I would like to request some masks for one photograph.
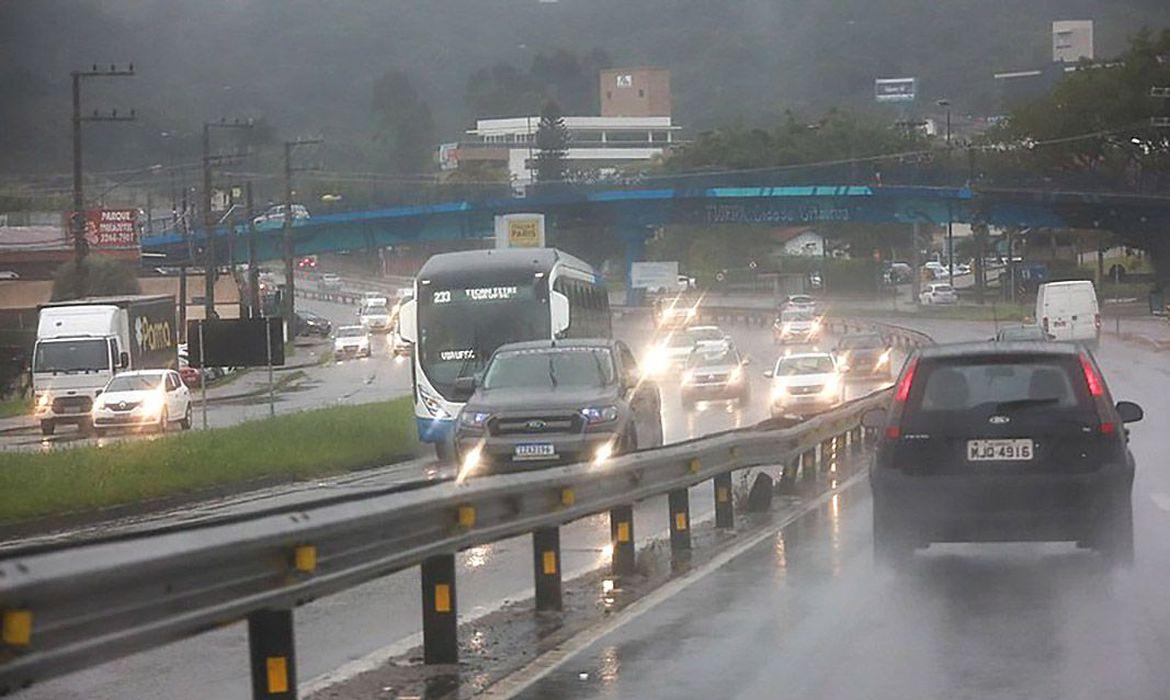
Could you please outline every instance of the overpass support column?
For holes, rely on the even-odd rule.
[[[645,261],[646,240],[649,234],[645,227],[636,226],[622,229],[622,238],[625,244],[626,254],[626,305],[631,306],[639,305],[642,299],[643,291],[634,289],[629,285],[633,263]]]
[[[294,635],[292,609],[258,611],[248,616],[248,637],[253,695],[254,700],[294,700],[298,698],[295,665]]]

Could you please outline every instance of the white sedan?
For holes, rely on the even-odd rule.
[[[92,412],[92,419],[95,433],[100,436],[113,428],[154,428],[163,433],[171,423],[177,422],[183,430],[191,428],[192,408],[189,390],[183,383],[178,372],[171,370],[140,370],[121,373],[112,378],[95,400]]]
[[[829,410],[841,404],[845,397],[845,384],[842,378],[842,373],[835,358],[830,353],[816,352],[793,354],[779,358],[773,370],[766,371],[764,375],[772,380],[770,407],[772,416],[809,416]]]
[[[334,340],[334,356],[339,359],[346,357],[371,357],[370,339],[368,330],[362,326],[355,325],[353,326],[343,326],[337,329]]]
[[[950,284],[942,283],[927,284],[920,294],[920,303],[925,305],[948,304],[956,304],[958,301],[958,295],[956,291]]]

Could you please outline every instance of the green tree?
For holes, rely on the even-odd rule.
[[[558,182],[565,179],[567,172],[567,151],[570,141],[570,134],[565,124],[560,106],[554,100],[548,100],[541,111],[541,115],[535,137],[535,143],[537,150],[535,157],[535,180],[540,183]]]
[[[106,296],[140,294],[141,290],[134,266],[124,261],[101,254],[89,254],[79,270],[83,273],[85,288],[82,294],[77,294],[78,275],[79,269],[73,260],[65,263],[55,271],[51,298],[54,302],[92,296]]]
[[[374,141],[382,147],[382,161],[386,169],[395,173],[415,173],[428,169],[435,144],[435,127],[433,115],[428,105],[415,88],[405,72],[391,69],[375,82],[373,89],[373,109],[376,121]]]

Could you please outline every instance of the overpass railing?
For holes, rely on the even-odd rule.
[[[861,426],[861,414],[888,401],[888,389],[848,403],[833,411],[793,427],[777,428],[770,423],[615,457],[600,464],[578,464],[533,472],[447,482],[426,489],[304,506],[302,510],[267,514],[199,527],[61,547],[0,559],[0,693],[240,621],[247,621],[253,698],[297,698],[296,654],[291,611],[305,603],[417,565],[421,573],[424,660],[429,664],[458,661],[455,552],[526,533],[532,536],[536,610],[560,610],[562,601],[560,526],[592,514],[610,514],[613,574],[621,578],[635,573],[633,504],[650,497],[668,495],[671,562],[684,565],[692,551],[688,487],[713,480],[716,527],[734,526],[732,473],[752,467],[781,466],[781,487],[806,494],[824,486],[831,466],[836,479],[846,479],[849,462],[840,456],[860,453],[870,438]],[[929,341],[923,335],[886,325],[906,345]]]

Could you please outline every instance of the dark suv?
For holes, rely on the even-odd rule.
[[[582,461],[603,460],[610,455],[661,445],[663,434],[658,387],[642,379],[631,351],[623,342],[610,340],[560,340],[504,344],[493,354],[480,378],[460,378],[455,386],[462,392],[474,391],[456,421],[455,444],[463,472],[473,474],[512,471]]]
[[[1114,404],[1099,368],[1090,354],[1071,344],[998,342],[940,346],[923,349],[908,361],[896,383],[890,408],[870,411],[862,423],[881,432],[870,480],[873,496],[874,552],[878,562],[897,563],[932,542],[1070,541],[1099,550],[1114,564],[1129,564],[1133,555],[1131,498],[1134,464],[1124,424],[1142,419],[1142,408],[1128,401]]]

